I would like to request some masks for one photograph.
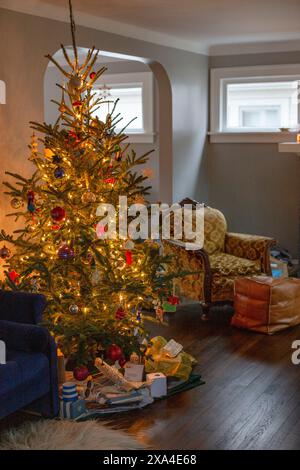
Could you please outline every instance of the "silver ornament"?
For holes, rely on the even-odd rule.
[[[81,77],[77,75],[73,75],[75,76],[72,76],[68,84],[70,90],[73,91],[79,90],[83,85],[83,81]]]
[[[31,288],[31,292],[34,293],[38,293],[41,288],[38,277],[35,276],[30,279]]]
[[[79,308],[76,304],[72,304],[71,306],[70,304],[69,310],[71,314],[77,314],[79,312]]]
[[[91,279],[92,285],[96,285],[100,282],[101,278],[101,274],[99,270],[97,269],[96,269],[92,272]]]
[[[129,250],[133,250],[135,246],[134,242],[132,240],[128,239],[124,244],[124,249]]]

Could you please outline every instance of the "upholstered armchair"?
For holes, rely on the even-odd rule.
[[[239,277],[271,273],[269,254],[270,247],[275,243],[274,239],[262,236],[227,232],[227,225],[225,217],[219,210],[206,206],[204,210],[204,248],[194,251],[187,251],[184,243],[168,241],[163,242],[165,254],[173,255],[169,269],[178,269],[195,273],[175,280],[175,289],[179,296],[201,302],[203,310],[203,319],[207,318],[211,306],[215,303],[232,301],[234,293],[234,280]],[[179,204],[195,204],[195,200],[185,199]]]

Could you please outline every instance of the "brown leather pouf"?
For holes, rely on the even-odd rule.
[[[300,324],[300,279],[291,278],[279,279],[263,276],[248,277],[240,278],[235,281],[234,296],[234,305],[235,313],[232,319],[231,324],[236,327],[243,328],[267,334],[273,334],[288,327]]]

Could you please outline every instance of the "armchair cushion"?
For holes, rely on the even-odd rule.
[[[0,339],[4,341],[8,349],[12,349],[17,351],[32,352],[44,352],[48,346],[48,342],[49,334],[47,330],[41,327],[34,325],[24,324],[18,323],[2,320],[0,320]]]
[[[218,210],[208,206],[204,206],[204,249],[209,255],[216,252],[224,252],[225,238],[227,229],[227,225],[226,220],[223,214]],[[189,204],[195,207],[197,202],[187,198],[178,203],[181,205]],[[174,234],[174,218],[171,213],[171,234]],[[196,230],[195,219],[194,216],[192,222],[192,228],[194,232]],[[185,239],[184,234],[184,226],[183,229],[183,240],[189,242],[192,240]]]
[[[255,259],[254,261],[242,258],[225,253],[215,253],[210,256],[210,265],[212,273],[217,273],[221,276],[243,276],[257,274],[261,272],[260,261]]]

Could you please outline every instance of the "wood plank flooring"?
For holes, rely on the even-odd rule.
[[[300,327],[287,330],[272,337],[235,329],[229,326],[227,316],[221,308],[215,311],[211,322],[205,324],[200,320],[198,307],[194,305],[181,307],[174,316],[170,317],[170,326],[161,333],[169,338],[173,337],[198,359],[199,363],[196,370],[201,373],[207,384],[156,404],[137,413],[120,418],[117,423],[118,427],[125,429],[137,436],[140,440],[157,449],[300,449],[300,365],[296,366],[291,363],[291,344],[296,339],[300,339]]]
[[[152,333],[175,339],[183,344],[185,349],[199,360],[196,370],[201,373],[207,384],[157,403],[145,409],[114,418],[114,426],[132,433],[139,440],[155,449],[300,449],[300,365],[296,366],[291,363],[291,344],[296,339],[300,339],[300,326],[273,336],[268,336],[235,329],[229,326],[228,318],[229,311],[223,308],[214,311],[212,321],[204,323],[200,320],[199,307],[195,305],[181,306],[176,313],[169,317],[169,328],[152,326]],[[20,414],[0,422],[0,430],[21,420]]]

